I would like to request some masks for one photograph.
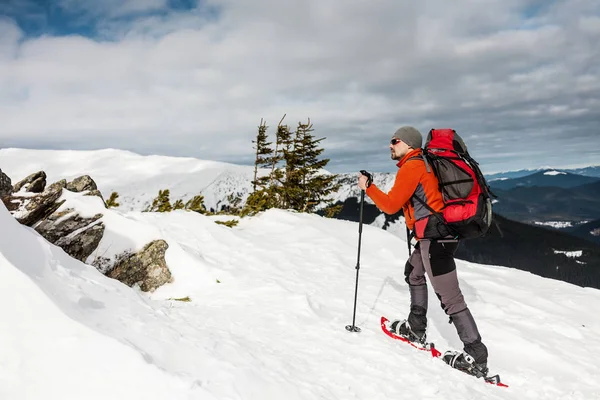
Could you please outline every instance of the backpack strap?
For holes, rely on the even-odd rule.
[[[423,154],[422,154],[415,156],[411,157],[405,161],[409,161],[415,159],[420,159],[424,161],[426,167],[427,173],[429,173],[431,172],[429,164],[427,160],[427,157],[423,156]]]

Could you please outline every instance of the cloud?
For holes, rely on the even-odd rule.
[[[0,36],[0,112],[3,121],[0,136],[4,143],[85,148],[118,147],[140,152],[193,156],[235,162],[252,162],[251,142],[261,118],[266,118],[272,134],[282,115],[291,126],[310,117],[318,137],[328,137],[323,143],[333,171],[353,171],[367,166],[373,170],[395,170],[386,145],[391,134],[399,125],[412,124],[425,133],[432,127],[452,127],[465,137],[472,153],[487,171],[551,164],[596,163],[600,160],[600,50],[600,6],[593,0],[556,1],[552,2],[501,0],[412,3],[383,0],[371,2],[298,0],[282,2],[274,0],[237,1],[215,0],[200,3],[192,10],[170,9],[165,1],[98,2],[94,4],[62,0],[61,7],[93,18],[97,37],[55,36],[22,39],[14,23],[0,22],[0,28],[13,33]],[[122,18],[136,12],[136,18]]]

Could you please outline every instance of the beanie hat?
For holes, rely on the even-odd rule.
[[[394,133],[392,137],[399,139],[406,144],[411,147],[415,149],[422,147],[422,136],[420,132],[416,128],[409,126],[403,126]]]

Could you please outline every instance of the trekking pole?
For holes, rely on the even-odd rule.
[[[346,330],[353,332],[359,332],[361,331],[359,327],[355,326],[356,307],[357,303],[358,280],[360,265],[361,235],[362,237],[363,212],[363,210],[365,191],[361,189],[360,215],[359,218],[359,229],[358,252],[356,270],[355,296],[354,301],[354,309],[352,325],[346,325]]]
[[[409,257],[411,256],[411,239],[410,230],[406,224],[406,233],[407,243],[408,247]]]

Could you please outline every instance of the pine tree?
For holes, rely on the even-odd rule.
[[[109,198],[106,202],[107,209],[108,208],[119,207],[120,205],[117,201],[117,200],[119,196],[117,192],[112,192]]]
[[[239,221],[235,219],[231,219],[233,220],[225,221],[218,221],[220,220],[215,221],[215,223],[227,226],[228,227],[233,228],[233,227],[238,225]]]
[[[169,188],[164,190],[159,190],[158,196],[154,199],[152,205],[145,211],[156,212],[168,212],[172,211],[172,207],[169,200],[170,192]]]
[[[256,142],[257,156],[255,166],[255,177],[253,181],[254,191],[249,195],[240,215],[251,215],[270,208],[292,209],[302,212],[314,212],[317,207],[330,200],[326,197],[339,189],[339,184],[333,184],[337,177],[323,172],[323,168],[328,164],[329,159],[318,159],[324,149],[319,147],[320,143],[324,138],[316,139],[311,133],[313,129],[309,118],[308,123],[299,122],[294,135],[290,131],[289,126],[283,124],[284,115],[277,127],[275,149],[271,149],[262,134],[266,134],[266,127],[262,120]],[[263,179],[257,177],[258,166],[263,168],[271,166],[271,173]],[[266,145],[262,154],[260,147],[264,142]],[[335,213],[334,208],[328,213]]]
[[[181,199],[177,199],[173,206],[173,210],[184,209],[185,206],[182,200]]]
[[[340,184],[335,182],[337,176],[333,174],[326,174],[323,170],[330,160],[325,158],[321,159],[319,157],[325,149],[319,146],[320,142],[326,138],[316,139],[312,133],[314,130],[309,118],[307,123],[299,123],[296,131],[298,146],[297,144],[296,155],[298,164],[295,170],[295,181],[298,187],[296,201],[294,205],[298,211],[307,212],[313,212],[321,203],[331,201],[328,196],[339,189]]]
[[[196,195],[198,196],[195,196],[191,199],[185,204],[185,209],[197,212],[201,214],[205,214],[208,212],[207,211],[204,204],[204,196],[200,195]]]
[[[271,159],[273,155],[273,149],[271,148],[272,142],[268,142],[267,129],[266,123],[261,118],[261,123],[259,126],[256,140],[252,142],[256,144],[254,148],[256,152],[254,175],[254,178],[252,182],[253,186],[253,191],[264,188],[268,182],[269,177],[267,176],[258,177],[258,168],[265,168],[271,165]]]
[[[278,208],[287,209],[291,207],[292,198],[294,197],[293,172],[296,164],[296,157],[294,153],[295,149],[295,141],[290,130],[288,125],[282,125],[283,117],[278,126],[276,137],[277,149],[273,158],[272,164],[271,185],[270,184],[271,194],[275,196],[275,202]],[[278,164],[279,168],[275,168]]]

